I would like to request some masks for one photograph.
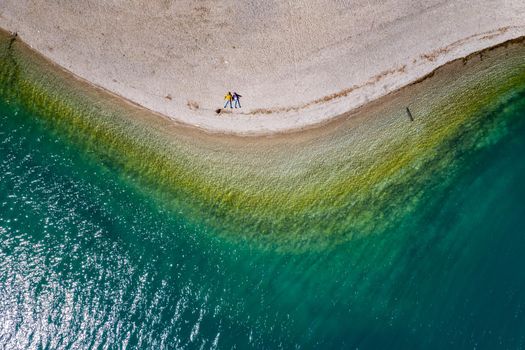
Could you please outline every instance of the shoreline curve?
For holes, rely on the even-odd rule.
[[[205,224],[218,237],[255,241],[262,248],[273,246],[288,251],[317,249],[384,230],[389,225],[394,225],[408,212],[423,204],[425,190],[438,172],[445,178],[436,184],[444,185],[457,174],[457,160],[505,135],[506,118],[498,118],[501,104],[525,92],[525,45],[520,43],[446,66],[432,77],[369,104],[351,117],[341,118],[328,125],[301,132],[259,137],[242,137],[204,133],[153,115],[82,81],[73,80],[69,74],[20,42],[4,37],[0,42],[0,94],[8,105],[25,111],[100,162],[118,171],[138,189],[151,194],[169,208],[197,224]],[[487,138],[494,124],[502,124],[497,133]],[[405,108],[409,104],[415,121],[408,120]],[[378,221],[387,212],[389,219]]]
[[[77,81],[86,84],[92,88],[110,96],[118,102],[129,105],[155,117],[163,119],[176,126],[186,129],[194,130],[200,133],[211,135],[220,135],[242,137],[264,137],[299,133],[310,130],[322,128],[329,125],[334,124],[347,119],[371,106],[377,105],[392,95],[399,93],[408,88],[418,84],[432,77],[438,72],[454,65],[461,61],[464,64],[474,57],[478,57],[482,60],[485,53],[514,44],[525,44],[525,34],[470,53],[464,56],[450,60],[438,66],[422,76],[416,77],[409,82],[391,91],[386,92],[371,100],[356,106],[350,110],[330,117],[327,117],[307,123],[299,124],[283,128],[278,128],[270,130],[257,130],[243,131],[228,129],[212,128],[208,128],[193,124],[164,114],[148,108],[136,102],[92,82],[78,75],[57,63],[34,48],[22,39],[18,33],[11,32],[0,27],[0,35],[5,36],[11,36],[13,40],[22,45],[48,63],[64,73],[67,79],[71,79],[73,84]],[[332,100],[338,97],[329,95],[307,103],[313,105],[318,104],[318,100]],[[241,114],[245,116],[253,115],[253,112]],[[335,95],[344,95],[346,91],[343,91]],[[302,110],[302,108],[290,107],[290,109]],[[272,118],[280,118],[276,115],[272,115]],[[272,114],[265,111],[263,114]],[[219,115],[214,118],[221,118]]]
[[[16,33],[34,50],[83,80],[172,120],[212,133],[247,135],[267,135],[314,127],[339,117],[418,80],[445,64],[507,41],[525,36],[525,4],[518,0],[510,0],[505,3],[482,0],[474,6],[467,0],[432,0],[422,3],[405,0],[376,3],[360,0],[349,3],[324,0],[308,1],[300,0],[293,4],[280,2],[249,2],[239,6],[230,0],[218,4],[209,0],[202,0],[198,5],[189,0],[175,2],[139,0],[133,3],[103,2],[91,0],[76,4],[34,2],[28,5],[16,0],[6,0],[0,15],[0,27]],[[229,110],[218,115],[215,111],[222,107],[224,92],[237,90],[242,96],[242,110]]]

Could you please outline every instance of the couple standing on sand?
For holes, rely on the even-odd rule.
[[[224,108],[226,108],[229,103],[231,109],[232,107],[232,101],[234,102],[235,108],[241,108],[240,99],[241,95],[240,95],[235,92],[234,92],[232,96],[231,92],[228,92],[225,96],[226,104],[225,102]]]

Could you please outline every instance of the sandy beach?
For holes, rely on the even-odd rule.
[[[218,4],[211,1],[192,2],[141,1],[105,3],[91,0],[73,4],[41,1],[2,0],[0,8],[0,27],[16,33],[34,49],[77,76],[146,108],[179,122],[212,132],[243,134],[265,134],[299,129],[325,122],[420,79],[445,63],[502,42],[525,35],[525,3],[519,0],[497,1],[482,0],[473,5],[468,1],[442,1],[434,0],[416,4],[407,0],[390,1],[374,4],[364,1],[348,3],[321,1],[299,1],[292,3],[250,1],[242,4],[226,0]],[[215,111],[223,106],[223,96],[228,90],[240,92],[243,109],[226,110],[219,115]]]

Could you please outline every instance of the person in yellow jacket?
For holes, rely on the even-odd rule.
[[[232,104],[233,96],[230,91],[225,95],[224,99],[226,100],[225,106],[224,104],[224,108],[226,108],[229,102],[230,108],[233,108]]]

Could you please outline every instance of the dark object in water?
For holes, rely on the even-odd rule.
[[[414,119],[410,110],[407,106],[406,109],[406,111],[411,121],[414,121]]]
[[[12,45],[17,38],[18,37],[18,33],[16,32],[12,32],[10,37],[9,46],[8,44],[8,49],[11,49]]]

